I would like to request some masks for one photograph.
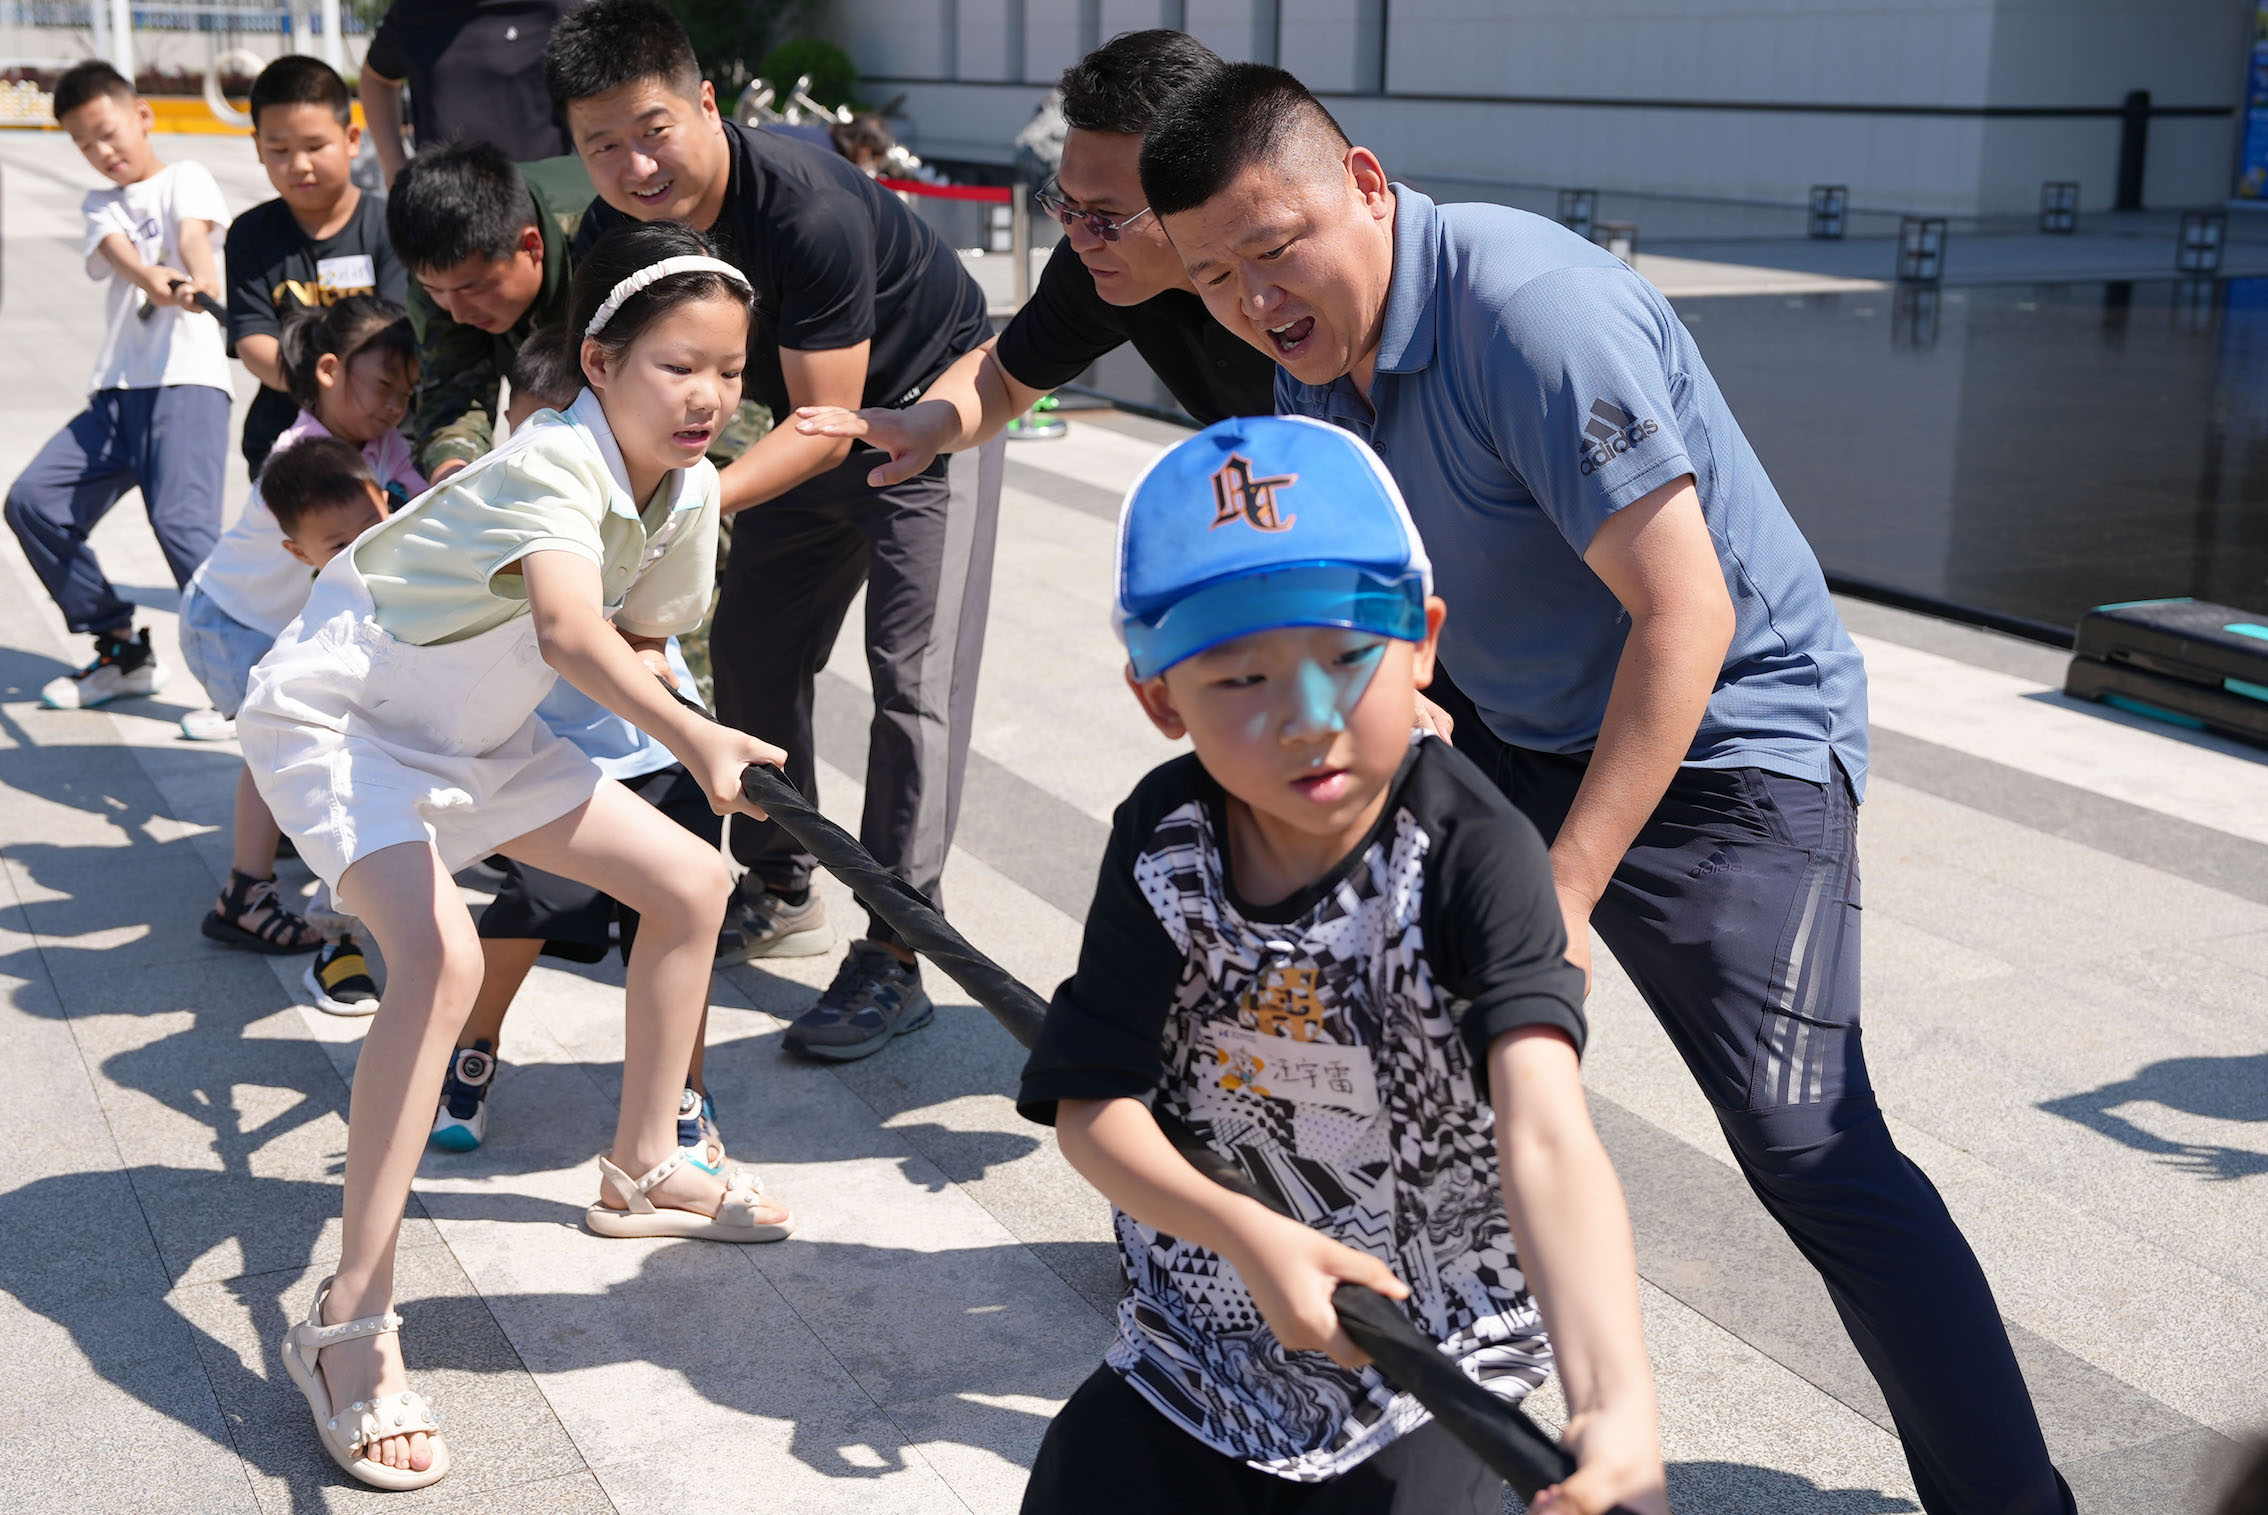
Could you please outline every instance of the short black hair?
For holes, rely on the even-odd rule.
[[[473,256],[492,261],[513,254],[526,227],[541,226],[537,203],[517,167],[502,148],[486,141],[464,140],[422,150],[404,167],[386,201],[387,231],[394,253],[412,272],[451,269]]]
[[[342,368],[370,349],[388,353],[415,367],[418,358],[409,316],[401,306],[375,295],[357,294],[326,307],[297,307],[284,317],[278,337],[278,358],[289,397],[304,410],[316,412],[323,393],[315,373],[323,356],[335,355]]]
[[[563,410],[576,399],[586,381],[574,354],[569,353],[560,331],[546,328],[531,332],[509,361],[506,373],[515,402],[524,395],[554,410]]]
[[[658,80],[689,101],[700,96],[701,74],[695,51],[681,22],[661,0],[592,0],[565,15],[554,28],[545,52],[545,80],[554,105],[564,114],[568,104],[646,80]]]
[[[250,90],[249,111],[253,128],[257,131],[263,109],[272,106],[312,105],[328,108],[342,129],[352,125],[352,100],[343,79],[326,63],[314,57],[292,54],[278,58],[263,68],[255,79]]]
[[[130,101],[137,97],[133,85],[108,62],[91,59],[72,66],[59,77],[53,93],[53,112],[59,124],[67,114],[104,95]]]
[[[364,502],[377,484],[371,468],[357,447],[336,437],[311,437],[273,451],[262,466],[258,481],[260,497],[288,538],[311,515],[324,509]]]
[[[1141,136],[1148,130],[1162,105],[1173,94],[1223,62],[1208,46],[1179,30],[1151,29],[1121,33],[1065,70],[1059,80],[1065,124],[1083,130]]]
[[[1140,176],[1151,209],[1160,216],[1183,212],[1208,202],[1239,174],[1257,164],[1286,162],[1294,153],[1328,147],[1342,154],[1352,145],[1336,121],[1293,74],[1257,63],[1231,63],[1209,70],[1171,97],[1159,110],[1146,135],[1140,157]]]

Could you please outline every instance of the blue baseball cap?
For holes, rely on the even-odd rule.
[[[1225,419],[1178,444],[1156,459],[1129,490],[1120,517],[1115,622],[1136,677],[1146,679],[1209,647],[1258,631],[1294,626],[1344,627],[1410,641],[1423,640],[1431,573],[1425,550],[1396,485],[1370,446],[1341,428],[1300,416]]]

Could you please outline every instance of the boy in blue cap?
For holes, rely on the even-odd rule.
[[[1389,1389],[1340,1327],[1329,1299],[1342,1281],[1391,1296],[1480,1384],[1516,1401],[1559,1365],[1580,1471],[1533,1503],[1538,1514],[1667,1508],[1627,1212],[1580,1090],[1583,975],[1569,964],[1546,852],[1535,829],[1448,745],[1411,729],[1444,615],[1422,545],[1384,465],[1351,433],[1300,418],[1219,422],[1165,454],[1132,488],[1121,518],[1116,617],[1129,653],[1128,683],[1158,729],[1196,749],[1150,773],[1117,813],[1075,975],[1060,987],[1021,1082],[1019,1111],[1057,1129],[1064,1156],[1112,1202],[1129,1288],[1111,1351],[1048,1429],[1024,1501],[1025,1515],[1164,1510],[1497,1515],[1502,1482],[1410,1399]],[[1166,1142],[1152,1110],[1172,1115],[1284,1202],[1296,1221],[1207,1181]]]

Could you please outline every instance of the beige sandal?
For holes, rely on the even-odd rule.
[[[322,1322],[323,1303],[334,1280],[326,1278],[319,1287],[307,1322],[290,1327],[280,1349],[286,1369],[307,1400],[324,1447],[343,1470],[366,1484],[392,1491],[414,1490],[434,1484],[451,1470],[449,1449],[439,1436],[441,1415],[413,1390],[334,1410],[317,1364],[320,1348],[363,1337],[398,1333],[402,1317],[392,1312],[328,1326]],[[434,1459],[425,1471],[392,1468],[360,1456],[362,1448],[387,1438],[421,1431],[428,1434]]]
[[[648,1173],[634,1180],[604,1156],[599,1157],[603,1198],[586,1209],[586,1226],[596,1234],[615,1238],[680,1237],[734,1243],[767,1243],[785,1239],[793,1230],[792,1215],[775,1222],[757,1220],[757,1209],[769,1202],[754,1171],[741,1166],[721,1173],[727,1189],[716,1217],[677,1207],[656,1207],[647,1193],[693,1158],[697,1149],[680,1148]],[[604,1203],[605,1186],[611,1179],[627,1197],[627,1209],[614,1209]]]

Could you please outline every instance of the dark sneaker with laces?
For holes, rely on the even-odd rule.
[[[874,1054],[896,1036],[922,1028],[934,1017],[933,1005],[922,986],[918,967],[905,965],[885,947],[870,941],[854,942],[835,977],[814,1006],[790,1026],[784,1042],[793,1051],[828,1060],[851,1061]]]
[[[818,955],[832,949],[835,940],[818,892],[810,890],[802,904],[795,904],[747,879],[732,894],[719,937],[715,961],[721,967],[763,958]]]
[[[454,1051],[429,1139],[431,1145],[453,1152],[470,1152],[484,1141],[487,1119],[486,1103],[496,1066],[490,1042],[481,1039],[472,1046]]]
[[[130,636],[96,635],[96,659],[78,672],[56,678],[42,687],[42,704],[55,709],[92,708],[118,698],[150,695],[161,689],[170,678],[170,670],[156,657],[147,627]]]
[[[378,1009],[379,992],[358,943],[350,934],[325,943],[317,952],[303,975],[303,982],[312,995],[315,1006],[336,1016],[369,1016]]]

